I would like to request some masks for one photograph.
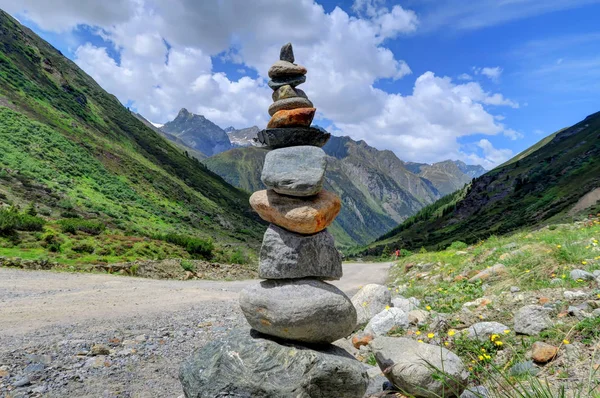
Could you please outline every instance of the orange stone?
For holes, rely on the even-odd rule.
[[[358,349],[362,346],[366,346],[369,342],[373,340],[373,335],[372,335],[368,333],[363,333],[365,334],[358,334],[354,336],[353,335],[352,342],[353,346],[357,349]]]
[[[278,111],[273,115],[266,128],[304,127],[309,127],[311,124],[317,108],[297,108],[295,109]]]
[[[331,224],[341,209],[341,201],[339,197],[331,192],[323,190],[316,195],[309,197],[295,197],[277,194],[274,190],[261,190],[252,194],[250,198],[250,204],[260,217],[265,220],[288,230],[302,234],[313,234],[321,231]]]
[[[459,282],[467,279],[468,278],[462,275],[459,275],[454,278],[455,283],[456,282]]]
[[[558,347],[542,342],[538,342],[533,343],[532,350],[532,358],[535,362],[542,363],[546,363],[552,360],[556,355],[558,351]]]
[[[548,297],[541,297],[540,299],[539,297],[538,303],[541,305],[547,304],[550,300]]]

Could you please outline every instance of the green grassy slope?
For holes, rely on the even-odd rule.
[[[107,93],[92,79],[58,51],[5,13],[0,11],[0,139],[2,143],[0,154],[0,204],[24,207],[33,205],[50,224],[62,218],[82,217],[99,219],[108,226],[111,233],[145,236],[173,232],[213,239],[224,247],[230,244],[255,248],[259,243],[264,227],[248,207],[248,194],[231,186],[196,160],[187,156],[137,119],[113,96]],[[0,243],[7,251],[11,243],[4,239]]]
[[[566,214],[582,196],[600,186],[600,113],[596,113],[577,124],[556,134],[553,139],[515,162],[497,168],[476,179],[464,189],[446,197],[426,208],[374,242],[362,253],[379,254],[385,246],[412,249],[421,247],[432,248],[444,248],[453,241],[464,241],[470,243],[495,234],[503,234],[524,227],[535,226],[563,218]]]

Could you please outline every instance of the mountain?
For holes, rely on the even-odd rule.
[[[210,156],[231,149],[232,145],[226,132],[218,126],[203,116],[190,113],[187,109],[182,108],[175,119],[163,125],[160,129],[163,132],[179,138],[185,145],[201,152],[206,156]]]
[[[425,208],[390,232],[385,234],[364,251],[369,254],[379,254],[385,246],[412,249],[421,248],[444,248],[454,241],[473,242],[494,235],[504,234],[525,227],[534,227],[562,220],[597,205],[600,195],[600,112],[589,116],[572,127],[561,130],[544,139],[499,167],[473,180],[471,184]]]
[[[133,116],[135,117],[143,123],[149,128],[165,138],[176,147],[183,153],[187,156],[190,156],[200,160],[207,158],[207,156],[201,152],[192,148],[192,147],[186,145],[184,141],[177,137],[171,134],[164,132],[160,129],[163,125],[153,123],[149,121],[140,114],[138,113],[132,112]]]
[[[254,139],[257,135],[260,130],[256,125],[252,127],[237,130],[232,127],[225,129],[231,143],[235,147],[246,147],[254,145]]]
[[[72,264],[77,261],[106,262],[140,258],[163,258],[178,252],[173,245],[183,246],[190,254],[209,250],[213,239],[215,255],[224,256],[233,247],[256,250],[265,227],[248,206],[248,193],[231,186],[197,160],[186,155],[137,118],[114,97],[106,92],[90,77],[53,47],[4,12],[0,13],[0,181],[0,254],[19,255],[25,258],[50,257]],[[182,113],[181,118],[187,120],[201,119]],[[28,234],[27,229],[40,231]]]
[[[425,206],[439,199],[442,195],[431,181],[414,173],[390,150],[381,151],[371,147],[365,141],[355,141],[348,137],[339,137],[333,136],[323,148],[328,156],[327,177],[325,188],[335,192],[342,198],[343,204],[341,213],[330,228],[340,246],[346,248],[357,245],[364,245],[392,228]],[[209,169],[220,175],[228,182],[249,192],[264,189],[260,176],[266,153],[264,149],[250,147],[233,149],[208,158],[203,161]],[[446,178],[455,178],[447,172]],[[459,172],[461,177],[466,174]],[[461,181],[460,188],[465,183]]]
[[[468,183],[474,178],[483,174],[487,171],[481,166],[477,165],[468,165],[461,161],[446,160],[445,161],[429,164],[406,162],[406,168],[418,175],[432,182],[435,187],[442,195],[446,195],[452,193],[461,188]]]

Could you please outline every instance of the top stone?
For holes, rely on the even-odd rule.
[[[285,61],[292,63],[295,61],[292,44],[288,43],[283,46],[282,47],[280,51],[280,60]]]

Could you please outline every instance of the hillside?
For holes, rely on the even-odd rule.
[[[187,156],[139,120],[113,96],[107,93],[91,78],[58,51],[4,12],[0,12],[0,139],[0,207],[11,210],[0,210],[0,255],[33,258],[43,257],[71,263],[82,262],[105,262],[197,254],[214,243],[216,247],[204,256],[228,261],[227,255],[237,249],[250,253],[257,247],[264,227],[249,209],[248,194],[226,183],[222,178],[206,169],[199,161]]]
[[[479,165],[468,165],[461,161],[446,160],[432,164],[425,164],[409,162],[405,164],[408,170],[430,181],[443,196],[454,192],[462,188],[474,178],[481,176],[487,171]]]
[[[175,137],[180,140],[187,146],[202,153],[207,156],[211,156],[218,153],[231,149],[232,145],[226,132],[203,116],[191,113],[187,109],[182,108],[175,119],[163,125],[160,129],[162,132]]]
[[[387,231],[428,204],[440,198],[441,194],[430,181],[411,172],[393,152],[376,150],[363,141],[355,141],[347,137],[332,136],[328,143],[323,147],[328,156],[326,189],[334,191],[343,199],[342,211],[330,229],[336,238],[336,242],[342,247],[346,248],[357,245],[364,245]],[[221,176],[228,182],[249,192],[264,189],[260,176],[266,151],[258,148],[237,148],[211,157],[203,161],[208,168]],[[452,183],[463,187],[465,174],[456,167],[457,176],[453,175],[449,172],[440,177],[440,182],[444,179],[461,181]]]
[[[378,255],[386,246],[411,249],[422,247],[428,248],[443,248],[458,240],[470,243],[498,234],[503,234],[524,227],[533,227],[556,221],[574,214],[573,209],[583,211],[595,202],[593,192],[600,187],[600,113],[595,113],[576,125],[553,134],[550,140],[543,140],[513,161],[499,167],[474,180],[470,185],[426,208],[370,245],[364,252]]]

